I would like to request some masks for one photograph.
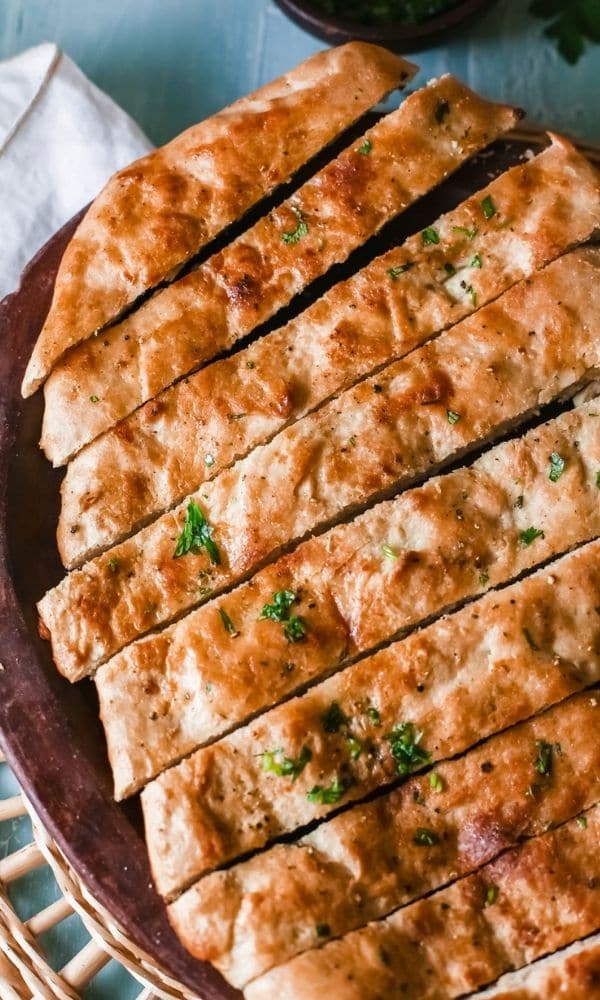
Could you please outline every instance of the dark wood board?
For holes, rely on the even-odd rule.
[[[138,801],[116,806],[111,797],[111,783],[93,685],[88,681],[73,687],[58,675],[51,661],[49,645],[38,638],[35,602],[62,574],[55,543],[61,473],[51,469],[38,448],[42,409],[41,392],[24,402],[19,389],[26,362],[47,313],[59,260],[81,216],[82,212],[53,236],[26,268],[19,289],[0,303],[0,736],[8,761],[41,819],[93,896],[112,914],[132,943],[174,978],[206,1000],[231,1000],[239,996],[209,965],[192,959],[182,948],[168,924],[164,906],[153,888],[143,837]],[[522,158],[527,149],[540,149],[541,137],[524,135],[499,142],[390,225],[345,265],[334,269],[267,326],[278,326],[332,283],[427,224]]]

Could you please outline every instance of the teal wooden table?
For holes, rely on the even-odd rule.
[[[269,0],[50,0],[0,0],[0,59],[45,40],[58,42],[98,85],[128,110],[155,143],[159,143],[300,61],[319,47],[319,43],[289,22]],[[415,56],[422,68],[417,84],[448,69],[487,96],[523,105],[532,124],[554,126],[584,140],[600,143],[600,48],[590,48],[577,67],[568,67],[542,35],[540,23],[528,17],[526,0],[502,0],[470,30],[449,39],[447,44]],[[14,885],[13,902],[23,918],[56,898],[58,891],[46,870]],[[139,992],[130,977],[111,962],[85,994],[94,1000],[128,1000]],[[73,917],[54,930],[45,943],[56,967],[62,966],[82,945],[86,935]],[[0,825],[0,858],[28,839],[26,819]],[[0,765],[0,797],[15,791],[5,767]]]

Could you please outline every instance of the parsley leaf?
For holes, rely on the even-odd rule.
[[[306,797],[308,801],[324,805],[336,804],[343,796],[349,788],[349,782],[340,781],[337,777],[330,786],[326,787],[320,785],[316,785],[308,792]]]
[[[370,721],[375,727],[379,727],[381,724],[381,715],[378,709],[374,706],[370,706],[367,710],[366,714]]]
[[[461,418],[460,414],[454,411],[447,410],[447,419],[449,424],[454,425],[458,422]]]
[[[433,846],[439,843],[439,837],[435,832],[427,828],[422,827],[417,829],[413,837],[413,843],[418,846]]]
[[[357,148],[356,152],[364,156],[368,156],[371,152],[372,148],[372,144],[369,139],[365,139],[361,145]]]
[[[471,229],[467,227],[454,225],[452,227],[452,231],[459,234],[466,236],[471,241],[475,238],[478,232],[477,228]]]
[[[473,268],[482,269],[482,259],[480,253],[476,253],[471,261],[469,266]]]
[[[236,629],[230,617],[227,613],[223,608],[219,608],[218,610],[221,621],[226,632],[233,638],[237,637],[239,633]]]
[[[530,527],[522,531],[519,536],[520,541],[524,546],[528,546],[533,543],[536,539],[545,537],[545,533],[541,530],[534,527],[535,526],[530,526]]]
[[[584,52],[586,39],[596,43],[600,42],[600,5],[597,0],[535,0],[530,4],[529,11],[533,16],[550,22],[543,32],[546,36],[556,42],[558,52],[571,65],[576,64]]]
[[[293,592],[288,590],[274,592],[271,604],[264,604],[260,617],[262,619],[269,619],[278,622],[287,621],[289,618],[289,612],[292,605],[297,599],[297,595]]]
[[[292,616],[284,625],[284,635],[288,642],[293,643],[301,641],[306,636],[306,625],[303,619],[299,616]]]
[[[94,404],[99,402],[99,398],[98,396],[94,394],[89,397],[91,402],[94,403]]]
[[[555,483],[560,479],[565,469],[566,464],[564,459],[558,452],[553,452],[549,457],[550,465],[549,480]]]
[[[282,749],[266,751],[260,754],[264,771],[273,773],[277,776],[287,776],[291,777],[292,781],[296,781],[299,776],[312,758],[312,752],[307,746],[303,746],[299,755],[296,759],[285,756]]]
[[[497,213],[497,210],[492,198],[491,195],[487,195],[481,202],[481,206],[485,219],[488,220],[492,219]]]
[[[295,214],[298,220],[298,223],[294,231],[282,233],[281,238],[283,242],[289,245],[291,244],[295,244],[308,234],[308,225],[304,219],[303,214],[300,209],[292,206],[292,210]]]
[[[329,937],[331,934],[331,929],[330,925],[326,924],[317,924],[315,928],[317,936],[321,938],[325,937]]]
[[[394,281],[396,281],[400,275],[410,270],[414,266],[414,262],[406,262],[405,264],[392,267],[388,268],[386,272],[390,278]]]
[[[213,529],[208,522],[203,512],[195,501],[191,500],[188,505],[183,529],[178,538],[173,558],[178,558],[188,553],[198,554],[202,548],[206,549],[212,563],[218,565],[221,561],[219,550],[212,537]]]
[[[534,769],[541,775],[548,776],[552,773],[553,759],[553,745],[543,740],[536,740],[536,746],[538,755],[534,762]]]
[[[494,884],[490,884],[487,889],[485,899],[485,905],[489,906],[493,905],[496,901],[498,897],[499,893],[498,887]]]
[[[440,238],[438,232],[432,227],[426,227],[422,232],[422,242],[424,246],[431,245],[436,245],[440,243]]]
[[[398,774],[404,776],[428,763],[431,757],[430,753],[419,745],[422,737],[422,732],[411,722],[397,724],[394,729],[384,737],[390,744],[391,753],[395,761]]]
[[[431,772],[429,776],[429,783],[431,788],[436,792],[441,793],[444,787],[442,778],[435,772]]]
[[[115,557],[109,557],[108,564],[109,570],[111,574],[117,574],[119,567],[119,560]]]
[[[355,760],[359,758],[363,750],[363,746],[361,742],[356,738],[350,735],[346,740],[351,759]]]
[[[381,550],[384,556],[391,561],[396,561],[398,557],[397,554],[393,548],[389,543],[385,543],[381,545]]]
[[[578,827],[582,829],[587,829],[588,823],[588,821],[586,816],[579,816],[576,821]]]

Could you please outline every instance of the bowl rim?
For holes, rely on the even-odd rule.
[[[334,32],[377,44],[386,41],[390,43],[406,41],[410,43],[423,41],[443,30],[454,28],[470,15],[482,9],[492,7],[496,0],[461,0],[453,7],[416,24],[405,24],[394,21],[380,25],[367,25],[359,21],[354,21],[322,13],[314,5],[314,0],[275,0],[278,6],[286,13],[301,23],[306,30],[318,33],[328,29]]]
[[[91,763],[79,745],[60,700],[60,677],[48,676],[27,623],[14,581],[9,533],[9,486],[18,425],[27,404],[20,397],[20,384],[27,360],[49,306],[55,278],[64,249],[87,209],[82,210],[50,238],[24,269],[18,289],[0,302],[0,461],[0,741],[6,758],[33,809],[94,900],[110,914],[141,955],[145,955],[165,978],[183,985],[204,1000],[236,1000],[241,997],[208,962],[199,961],[185,951],[168,922],[165,905],[154,890],[146,851],[137,849],[138,836],[125,815],[100,786]],[[147,919],[140,921],[141,911]]]

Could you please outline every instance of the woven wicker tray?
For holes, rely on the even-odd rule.
[[[61,574],[53,540],[58,506],[58,476],[42,458],[37,447],[42,405],[37,396],[23,404],[18,394],[21,374],[48,307],[60,256],[79,219],[75,218],[43,248],[26,271],[19,291],[0,304],[0,514],[0,740],[26,795],[0,802],[0,820],[31,813],[35,842],[0,862],[0,998],[76,999],[80,991],[113,956],[145,986],[139,998],[163,997],[192,1000],[227,1000],[239,996],[207,964],[194,961],[181,948],[169,926],[163,906],[152,887],[136,802],[118,808],[110,797],[110,779],[92,686],[83,684],[74,689],[57,677],[45,645],[37,639],[35,601]],[[384,231],[383,236],[369,244],[369,257],[384,251],[485,185],[491,177],[519,160],[528,149],[538,150],[543,140],[539,132],[520,131],[483,154]],[[10,905],[5,886],[23,874],[45,863],[51,867],[64,898],[23,924]],[[76,911],[91,934],[91,942],[58,974],[49,967],[38,941],[39,935]],[[600,150],[585,148],[585,152],[600,164]],[[280,314],[273,327],[287,318]]]

